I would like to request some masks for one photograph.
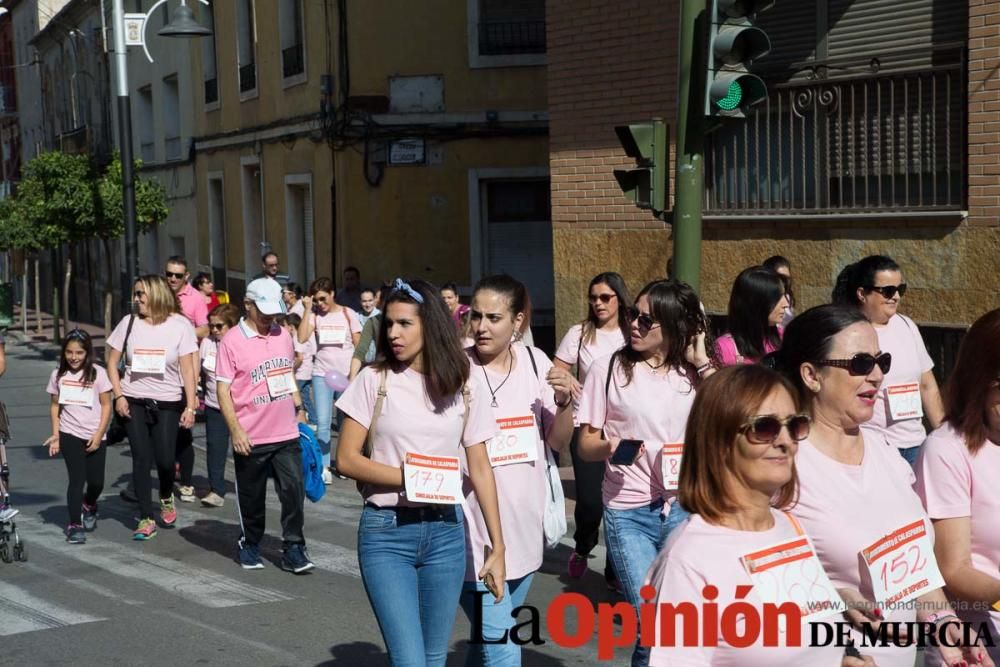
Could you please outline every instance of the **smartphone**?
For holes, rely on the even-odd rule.
[[[624,439],[620,441],[618,446],[610,460],[611,463],[617,465],[632,465],[640,455],[644,440]]]
[[[500,596],[500,592],[492,575],[488,573],[483,578],[483,582],[489,592],[493,595],[495,599]],[[484,545],[484,562],[490,558],[492,551],[489,545]]]

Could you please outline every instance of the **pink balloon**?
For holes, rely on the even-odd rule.
[[[341,373],[336,370],[331,369],[324,375],[324,380],[328,387],[337,392],[342,392],[349,386],[349,379]]]

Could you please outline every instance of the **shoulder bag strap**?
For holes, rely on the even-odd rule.
[[[787,518],[792,525],[795,530],[797,535],[801,536],[805,534],[803,529],[798,521],[793,515],[788,512],[782,512]]]
[[[365,457],[370,458],[373,453],[374,443],[374,436],[377,423],[382,411],[384,400],[387,394],[386,388],[387,376],[387,371],[383,370],[379,372],[379,384],[377,396],[371,420],[362,453]]]
[[[534,375],[539,384],[540,391],[543,390],[540,379],[538,381],[538,368],[532,350],[530,346],[524,346],[527,352],[533,369]],[[544,418],[545,411],[543,406],[540,411],[539,425],[540,435],[544,443],[545,439]]]
[[[463,385],[462,392],[464,409],[463,418],[462,436],[464,439],[464,434],[466,429],[469,417],[470,397],[470,391],[467,383]]]
[[[585,331],[585,322],[580,324],[580,336],[578,342],[577,357],[575,367],[575,374],[577,381],[580,381],[580,357],[582,349],[583,339]]]
[[[123,372],[127,365],[127,351],[129,338],[132,331],[136,316],[133,312],[130,316],[129,322],[123,344],[121,359],[119,363],[119,368],[120,372]]]

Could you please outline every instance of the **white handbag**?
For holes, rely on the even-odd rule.
[[[565,500],[558,466],[556,464],[551,449],[545,444],[546,458],[546,476],[547,496],[544,514],[543,526],[545,539],[547,548],[555,548],[567,531],[567,526]]]

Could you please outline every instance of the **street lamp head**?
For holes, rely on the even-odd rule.
[[[174,11],[172,19],[169,24],[156,33],[160,36],[182,38],[201,37],[212,35],[212,31],[201,25],[195,20],[193,12],[186,4],[183,3]]]

